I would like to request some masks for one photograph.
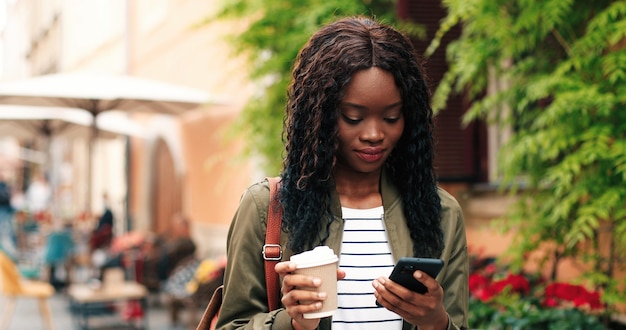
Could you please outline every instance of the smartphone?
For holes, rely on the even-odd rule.
[[[422,294],[427,292],[427,288],[420,282],[413,277],[413,273],[417,270],[423,271],[433,278],[436,278],[444,265],[444,261],[440,259],[430,258],[401,257],[395,266],[389,278],[395,282],[411,290]]]

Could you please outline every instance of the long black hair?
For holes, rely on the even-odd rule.
[[[332,216],[330,211],[331,193],[334,188],[332,174],[336,159],[338,129],[337,125],[338,107],[346,86],[357,71],[373,67],[384,69],[393,75],[402,98],[405,124],[403,134],[385,165],[402,197],[405,214],[413,242],[415,256],[438,257],[443,249],[443,235],[440,226],[440,199],[437,193],[436,178],[433,167],[433,125],[429,91],[418,56],[410,40],[403,34],[391,27],[363,17],[348,17],[322,27],[301,50],[296,60],[289,89],[283,135],[286,151],[281,177],[280,201],[284,209],[283,218],[283,230],[289,233],[289,247],[297,253],[310,248],[317,242],[323,242],[328,236],[328,230]]]

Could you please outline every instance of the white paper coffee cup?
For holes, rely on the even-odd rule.
[[[317,277],[321,279],[321,286],[315,291],[322,292],[326,292],[327,298],[322,303],[322,308],[316,312],[306,313],[302,316],[307,319],[320,318],[331,316],[337,311],[337,267],[338,257],[334,254],[333,250],[326,246],[320,246],[311,250],[292,256],[289,260],[297,264],[297,268],[295,273],[304,275]]]

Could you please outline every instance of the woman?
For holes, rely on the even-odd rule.
[[[455,199],[437,187],[433,166],[432,116],[427,85],[414,49],[407,38],[394,29],[366,18],[343,18],[320,29],[301,50],[293,71],[293,81],[289,89],[285,128],[286,155],[281,174],[280,202],[283,208],[283,232],[281,237],[284,253],[282,260],[275,268],[282,280],[282,308],[268,311],[261,248],[263,244],[270,190],[266,181],[250,186],[243,196],[230,228],[228,239],[224,299],[217,326],[222,329],[409,329],[450,329],[467,327],[468,274],[466,240],[461,209]],[[288,261],[290,256],[319,245],[328,245],[340,256],[338,275],[339,308],[333,317],[321,319],[303,319],[302,314],[319,309],[325,296],[305,289],[319,286],[321,279],[292,274],[296,266]],[[417,270],[413,275],[429,289],[425,294],[411,292],[387,278],[398,259],[405,256],[442,258],[446,262],[437,280]]]

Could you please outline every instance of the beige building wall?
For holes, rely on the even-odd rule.
[[[160,137],[177,143],[169,143],[170,150],[180,157],[178,167],[182,182],[183,211],[192,221],[192,234],[199,246],[201,256],[224,254],[226,232],[242,192],[253,179],[250,174],[252,165],[240,157],[241,141],[226,139],[230,125],[240,112],[251,92],[243,59],[233,57],[224,38],[234,25],[222,22],[200,23],[215,12],[216,1],[169,1],[165,0],[151,1],[134,0],[128,2],[127,49],[127,69],[130,74],[174,83],[205,90],[211,94],[214,102],[180,116],[170,129],[165,124],[155,131],[154,139]],[[138,227],[150,228],[153,215],[151,210],[149,173],[151,169],[150,143],[132,149],[134,180],[138,181],[131,195],[131,211],[135,216]],[[179,134],[174,138],[168,138],[168,134],[174,130]]]
[[[243,190],[252,182],[251,164],[240,157],[242,147],[240,141],[225,138],[230,126],[241,110],[251,92],[251,87],[247,79],[244,62],[230,53],[225,37],[232,30],[233,24],[221,23],[200,23],[215,12],[215,1],[135,1],[130,4],[128,67],[130,74],[167,81],[205,90],[213,95],[215,103],[180,116],[178,124],[181,161],[183,211],[193,222],[193,234],[202,255],[224,254],[226,231]],[[144,201],[132,206],[139,219],[142,215],[149,216],[146,184],[140,184],[141,190],[132,192],[131,201]],[[140,171],[149,170],[149,164],[135,165]],[[151,158],[143,157],[133,157],[138,163],[146,162]],[[167,128],[163,127],[162,134],[166,134]],[[152,14],[140,15],[152,10]],[[145,224],[150,219],[141,219]]]

